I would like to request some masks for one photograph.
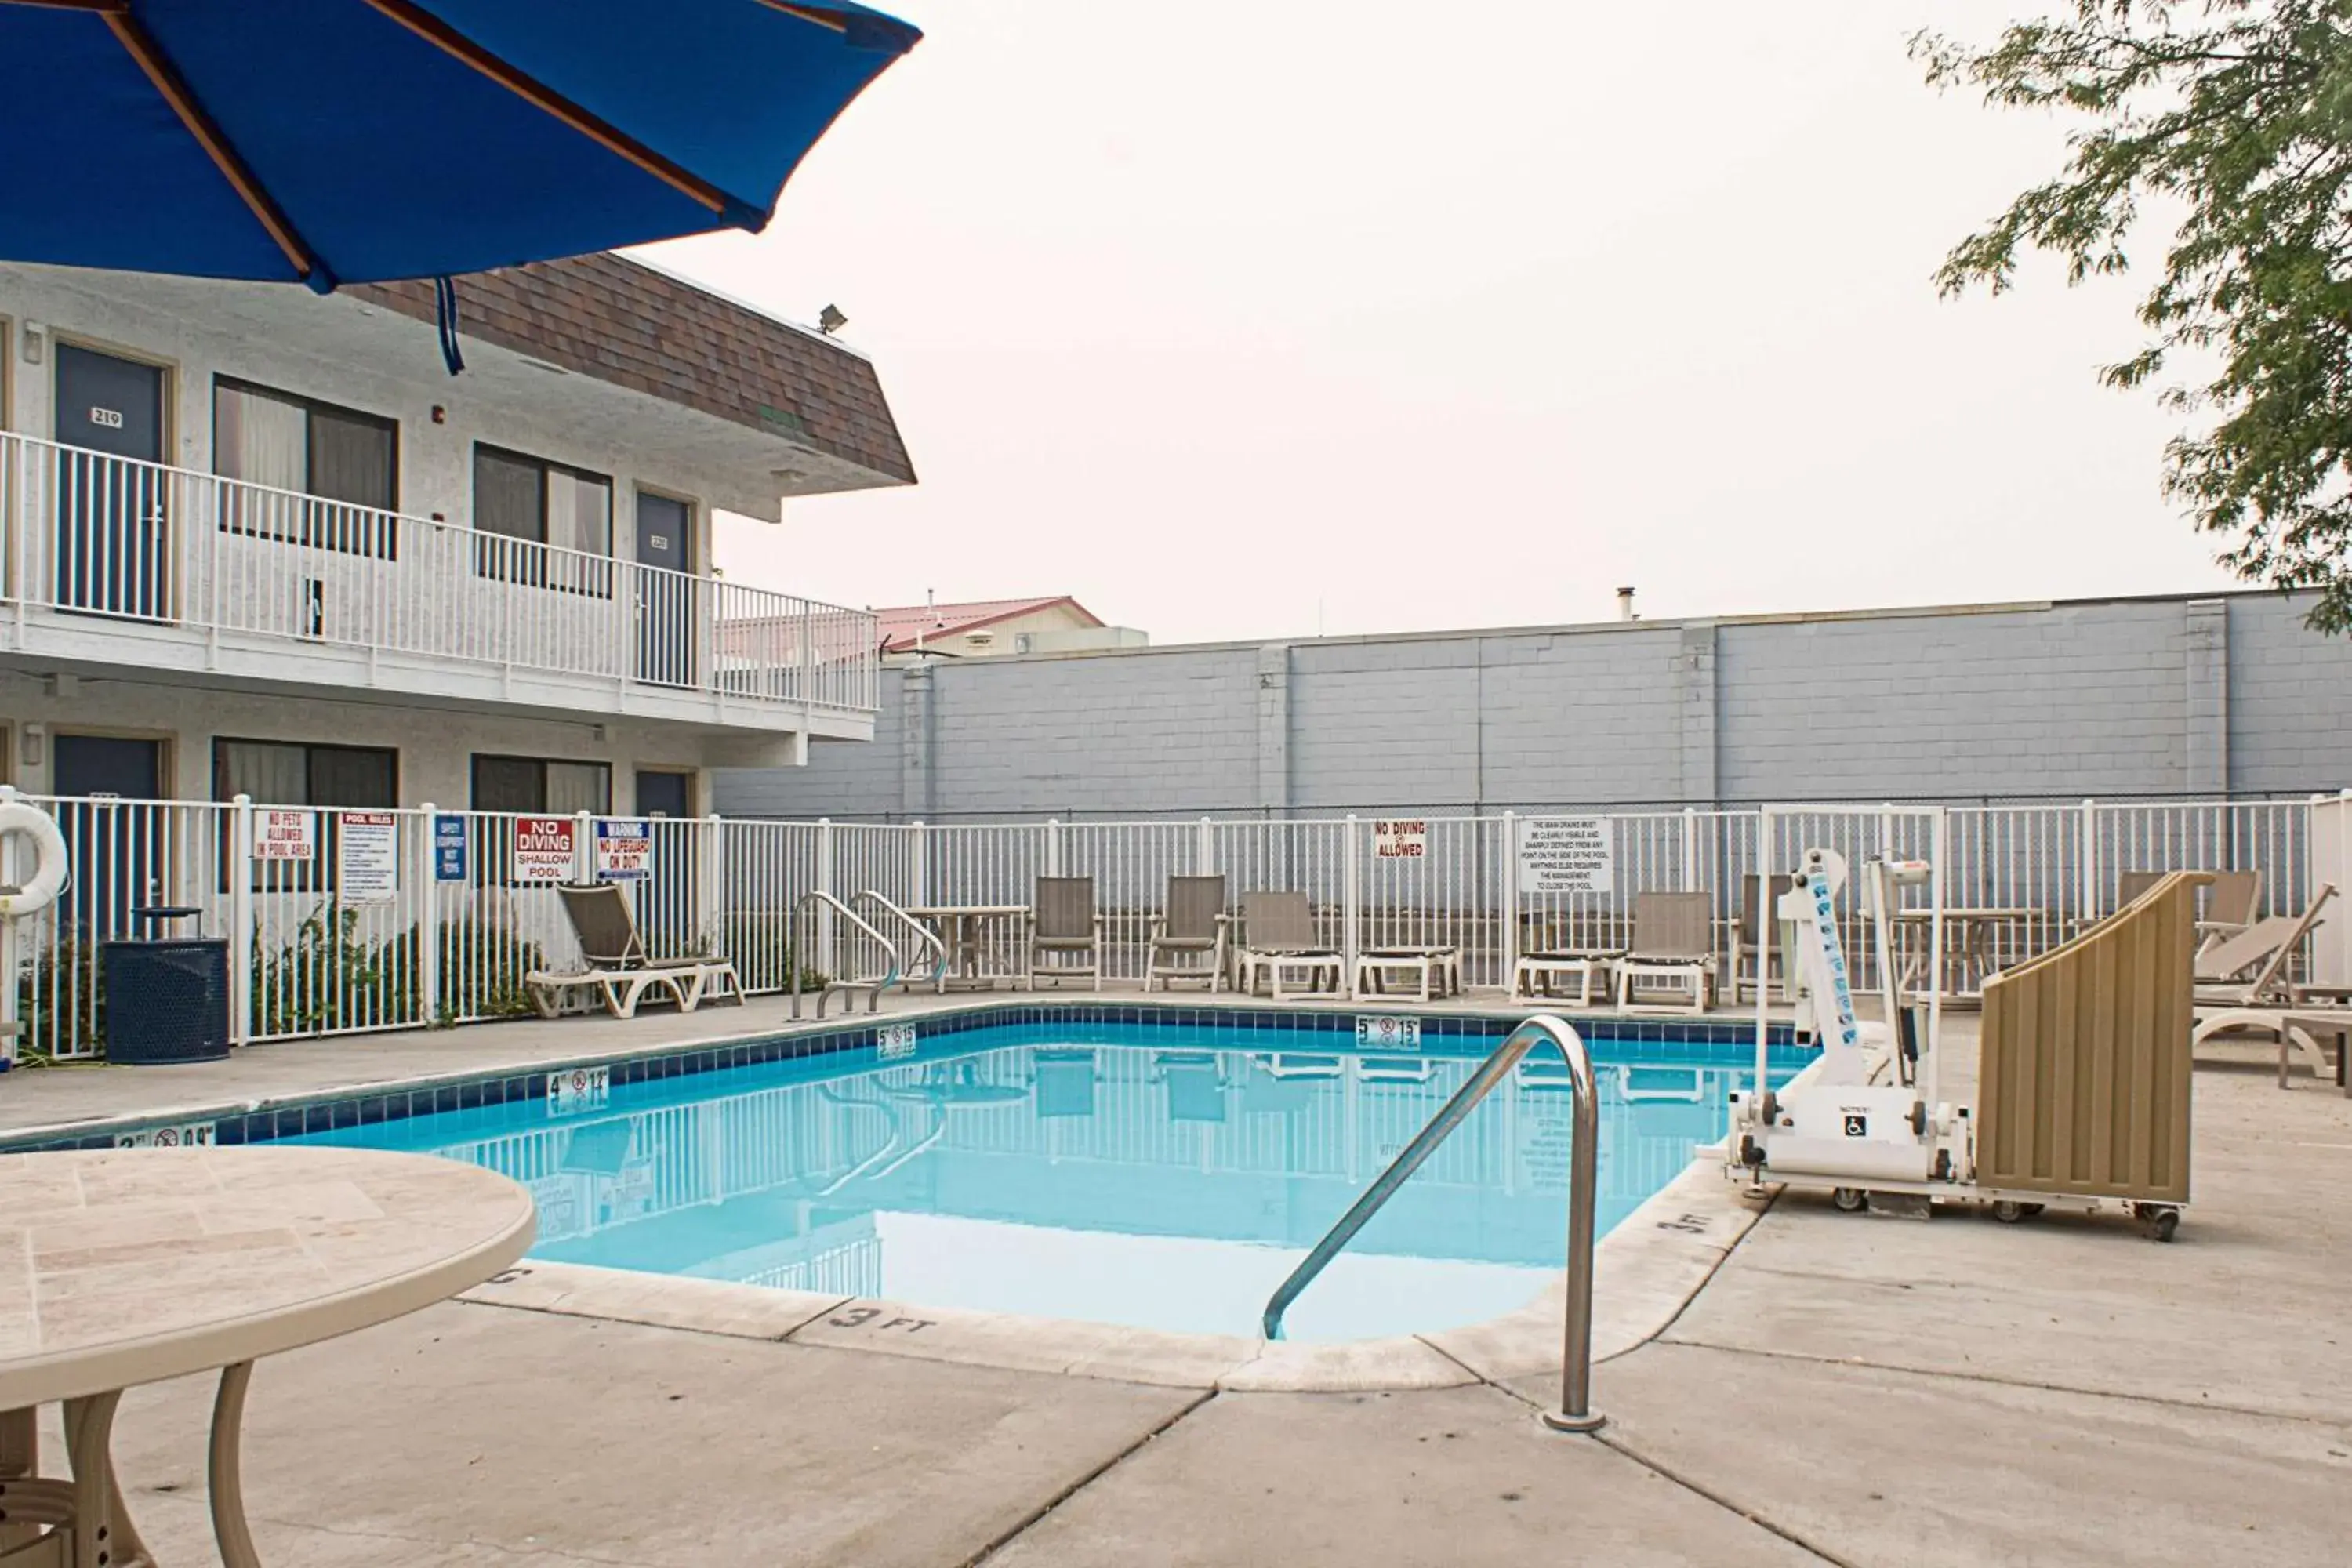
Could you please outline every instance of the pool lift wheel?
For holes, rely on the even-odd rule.
[[[1979,1185],[1972,1110],[1938,1100],[1941,998],[1932,991],[1924,1007],[1899,994],[1894,923],[1904,888],[1928,889],[1928,976],[1942,973],[1944,892],[1935,861],[1874,858],[1863,865],[1859,886],[1875,957],[1882,1016],[1895,1026],[1856,1021],[1835,901],[1848,877],[1845,862],[1834,851],[1812,847],[1776,912],[1798,928],[1798,958],[1807,995],[1799,1005],[1799,1026],[1811,1034],[1821,1054],[1797,1079],[1774,1089],[1732,1094],[1732,1123],[1725,1142],[1727,1175],[1755,1197],[1774,1185],[1824,1192],[1842,1213],[1894,1212],[1924,1219],[1934,1203],[1984,1205],[2000,1223],[2018,1224],[2055,1206],[2091,1214],[2115,1201],[2079,1194],[1995,1189]],[[2171,1241],[2179,1225],[2179,1206],[2135,1201],[2127,1210],[2154,1240]],[[1769,1082],[1768,1026],[1759,993],[1756,1084]],[[1942,855],[1943,819],[1934,818],[1935,853]],[[1773,881],[1768,863],[1758,873],[1768,897]]]

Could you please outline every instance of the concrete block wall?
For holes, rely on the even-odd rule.
[[[2305,630],[2305,600],[2253,594],[1279,642],[993,659],[887,672],[877,742],[815,746],[807,769],[720,773],[716,804],[728,815],[956,820],[1028,816],[1486,809],[1572,805],[1699,805],[1774,800],[1964,799],[2330,792],[2352,783],[2352,642]]]

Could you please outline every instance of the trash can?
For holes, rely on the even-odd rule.
[[[226,938],[205,939],[200,933],[191,937],[159,935],[106,941],[100,949],[100,988],[106,1013],[107,1058],[121,1065],[161,1065],[221,1059],[229,1054],[229,944]],[[152,930],[200,915],[194,908],[151,907],[133,910],[134,920]]]

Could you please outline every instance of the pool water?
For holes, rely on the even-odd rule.
[[[887,1063],[874,1047],[611,1088],[573,1103],[542,1099],[310,1134],[298,1142],[426,1152],[497,1169],[528,1185],[540,1207],[535,1258],[943,1307],[1252,1336],[1269,1292],[1500,1039],[1444,1037],[1412,1054],[1362,1054],[1348,1036],[1290,1029],[1025,1023],[946,1033]],[[1287,1337],[1323,1342],[1433,1330],[1490,1319],[1528,1302],[1563,1266],[1571,1106],[1562,1065],[1541,1047],[1442,1146],[1288,1312]],[[1754,1053],[1747,1044],[1622,1042],[1590,1039],[1601,1091],[1598,1224],[1604,1234],[1725,1131],[1727,1091],[1747,1085]]]

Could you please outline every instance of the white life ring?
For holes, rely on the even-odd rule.
[[[19,801],[0,802],[0,835],[21,834],[32,839],[37,862],[32,877],[13,891],[0,886],[0,918],[14,920],[28,917],[51,905],[67,882],[69,850],[53,817],[36,807]]]

